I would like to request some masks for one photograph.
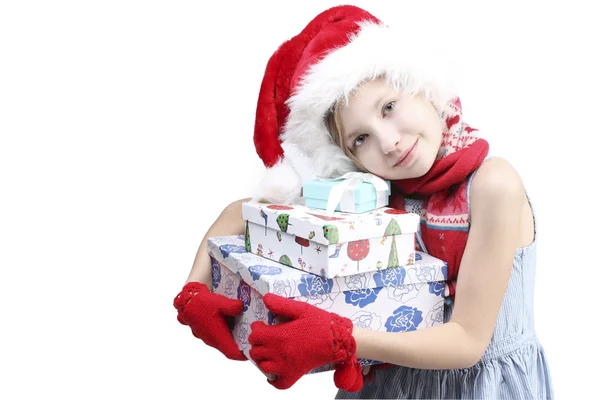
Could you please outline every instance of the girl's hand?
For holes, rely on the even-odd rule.
[[[251,333],[248,340],[251,345],[250,356],[264,373],[277,376],[275,380],[267,380],[270,384],[279,389],[287,389],[310,370],[328,363],[338,363],[334,377],[337,386],[342,389],[355,391],[362,387],[362,376],[355,356],[356,344],[352,333],[353,325],[350,319],[320,309],[309,304],[268,293],[263,298],[265,305],[272,313],[286,317],[290,320],[270,327],[260,320],[251,324]]]
[[[239,300],[234,300],[211,292],[206,285],[198,282],[188,282],[174,300],[174,306],[178,312],[177,319],[181,324],[190,326],[193,335],[202,340],[208,345],[221,351],[227,358],[240,361],[247,359],[238,347],[234,340],[226,319],[238,315],[243,311],[243,303]]]

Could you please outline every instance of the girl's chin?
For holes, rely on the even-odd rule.
[[[385,180],[395,181],[400,180],[410,179],[417,176],[415,176],[411,174],[403,173],[397,174],[399,173],[393,174],[394,173],[390,174],[383,174],[381,175],[375,174]]]
[[[383,179],[392,181],[397,180],[401,180],[412,179],[421,177],[426,174],[428,170],[422,171],[416,168],[412,168],[408,170],[398,171],[394,173],[394,171],[389,172],[385,177],[380,175]]]

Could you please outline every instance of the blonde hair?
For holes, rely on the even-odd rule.
[[[341,103],[341,99],[333,105],[325,117],[325,124],[330,135],[335,144],[341,148],[344,153],[354,164],[361,172],[369,172],[362,164],[348,147],[342,136],[342,124],[339,110]]]

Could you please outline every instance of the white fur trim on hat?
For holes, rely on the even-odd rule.
[[[253,200],[258,201],[264,201],[279,204],[289,204],[297,201],[301,194],[302,184],[302,179],[294,167],[289,157],[285,156],[279,160],[276,164],[267,169],[253,196]]]

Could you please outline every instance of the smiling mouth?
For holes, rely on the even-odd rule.
[[[413,145],[399,160],[394,166],[398,166],[402,164],[413,151],[416,146],[418,142],[418,138]]]

